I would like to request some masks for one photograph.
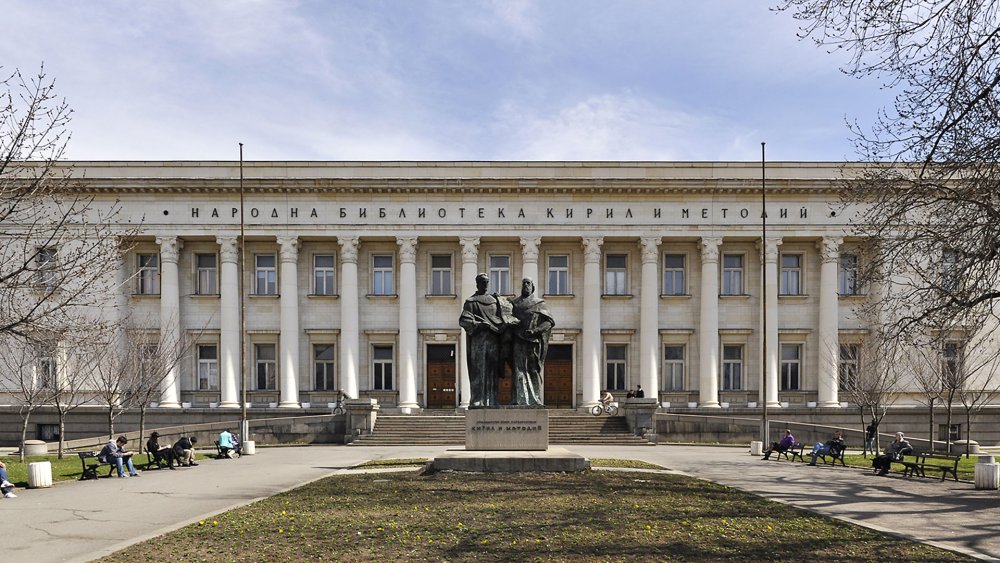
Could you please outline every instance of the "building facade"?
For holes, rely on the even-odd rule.
[[[762,171],[759,163],[251,162],[241,167],[235,162],[72,162],[83,190],[95,194],[100,206],[120,202],[119,224],[138,228],[139,234],[123,268],[120,293],[110,296],[138,319],[146,319],[158,337],[190,342],[189,352],[165,381],[159,406],[239,407],[243,385],[252,404],[292,408],[335,400],[340,389],[349,397],[369,397],[403,412],[467,406],[469,389],[462,332],[456,321],[480,271],[490,276],[490,290],[509,296],[519,292],[522,277],[532,278],[556,320],[545,369],[544,399],[549,409],[593,406],[604,388],[619,396],[639,385],[667,406],[842,406],[838,380],[857,367],[855,348],[866,333],[856,311],[867,297],[856,281],[860,255],[849,225],[854,210],[841,208],[835,192],[844,164],[774,163],[766,166],[766,209],[761,202]]]

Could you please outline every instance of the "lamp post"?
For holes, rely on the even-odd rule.
[[[767,324],[767,310],[766,265],[766,235],[767,231],[766,198],[766,173],[765,142],[761,142],[761,202],[762,206],[761,217],[762,234],[761,243],[761,293],[762,347],[761,352],[762,364],[761,378],[762,406],[761,429],[761,441],[765,446],[768,442],[768,388],[767,355],[768,335]]]
[[[241,399],[241,439],[245,441],[250,440],[247,407],[247,385],[245,339],[246,328],[244,286],[245,264],[246,257],[245,248],[244,202],[243,143],[239,142],[239,183],[240,205],[240,253],[238,283],[240,318],[240,334],[239,339],[240,361]]]

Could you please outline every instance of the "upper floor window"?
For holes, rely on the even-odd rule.
[[[137,282],[136,293],[143,295],[154,295],[159,294],[160,290],[159,285],[160,278],[159,273],[159,255],[155,253],[148,254],[142,253],[137,255]]]
[[[859,369],[859,345],[855,344],[840,344],[839,349],[838,379],[839,383],[839,387],[843,390],[850,390],[857,384]]]
[[[36,369],[34,383],[36,389],[44,389],[53,387],[56,380],[58,364],[57,363],[57,346],[45,343],[37,345],[35,349],[36,359]]]
[[[682,254],[665,254],[664,259],[663,294],[668,295],[686,295],[685,268],[685,256]]]
[[[510,255],[490,255],[488,259],[489,261],[489,271],[490,291],[503,295],[511,295],[511,259]]]
[[[203,295],[213,295],[218,294],[218,279],[217,258],[217,254],[195,254],[196,266],[196,294]]]
[[[664,368],[661,380],[661,389],[668,391],[679,391],[684,389],[684,345],[666,345],[664,348]]]
[[[841,254],[839,261],[838,290],[839,294],[844,295],[854,295],[858,294],[858,257],[854,254]]]
[[[606,347],[605,361],[606,369],[606,374],[605,389],[612,390],[621,390],[626,389],[627,346],[623,344],[608,344]]]
[[[722,385],[722,390],[743,390],[742,382],[743,361],[742,357],[743,347],[740,345],[723,345]]]
[[[314,344],[313,349],[315,384],[315,390],[336,390],[335,373],[335,367],[334,346],[331,344]]]
[[[952,292],[958,290],[960,286],[960,275],[959,252],[953,249],[945,249],[942,253],[941,269],[942,279],[942,288],[946,291]]]
[[[335,280],[335,263],[333,255],[313,255],[313,294],[318,295],[335,295],[335,290],[334,282]]]
[[[607,254],[605,257],[605,294],[610,295],[628,295],[627,276],[627,255],[623,254]],[[624,387],[617,387],[614,389],[624,389]]]
[[[781,295],[801,295],[802,254],[782,254],[780,258],[780,286],[779,291]]]
[[[373,389],[378,390],[394,390],[393,365],[393,347],[390,345],[377,345],[373,347]]]
[[[276,390],[276,344],[254,344],[256,387],[259,390]]]
[[[39,289],[50,290],[54,289],[57,281],[57,270],[58,266],[56,249],[49,247],[39,248],[36,258],[37,276],[37,284]]]
[[[261,254],[255,256],[255,276],[254,293],[258,295],[277,295],[277,281],[276,258],[274,254]]]
[[[569,284],[569,255],[548,255],[547,294],[556,295],[565,295],[570,293]]]
[[[723,257],[723,268],[722,289],[721,293],[724,295],[742,295],[744,292],[743,285],[744,263],[744,256],[741,254],[725,254]]]
[[[197,374],[198,380],[198,390],[217,390],[219,385],[218,354],[218,347],[213,344],[208,345],[199,345],[197,350],[198,358]]]
[[[781,344],[780,349],[780,371],[781,377],[780,390],[796,390],[800,389],[801,362],[801,356],[802,348],[801,344]]]
[[[438,255],[431,255],[431,295],[454,295],[452,279],[453,279],[452,258],[451,254],[442,254]]]
[[[951,383],[954,383],[954,379],[960,375],[962,356],[961,344],[959,342],[951,341],[945,343],[943,349],[943,363],[942,367],[943,371],[943,377],[947,380],[951,380]]]
[[[372,294],[386,296],[395,294],[394,277],[394,263],[392,254],[380,254],[372,256]]]

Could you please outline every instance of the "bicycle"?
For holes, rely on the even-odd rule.
[[[606,413],[610,416],[617,416],[619,409],[617,405],[613,403],[603,404],[605,403],[599,403],[591,408],[591,413],[595,416],[599,416]]]
[[[345,414],[345,410],[343,407],[343,402],[339,400],[334,403],[332,410],[332,415],[340,415]]]

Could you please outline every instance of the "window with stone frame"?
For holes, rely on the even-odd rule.
[[[791,296],[802,294],[802,262],[803,258],[802,254],[786,253],[781,253],[780,260],[779,294]]]
[[[605,254],[605,282],[604,293],[607,295],[628,295],[627,254]]]
[[[511,295],[511,256],[504,254],[492,254],[488,256],[489,267],[488,271],[489,281],[489,291],[497,293],[501,295]]]
[[[858,280],[858,256],[855,254],[845,254],[840,255],[839,260],[838,283],[838,293],[841,295],[856,295],[859,293]]]
[[[335,257],[331,254],[317,254],[313,256],[313,295],[335,295],[336,291],[335,284]]]
[[[662,293],[665,295],[685,295],[687,292],[686,284],[685,259],[685,255],[681,254],[664,254],[663,288]]]
[[[394,351],[392,345],[374,345],[372,348],[372,358],[373,390],[394,390]]]
[[[314,373],[314,390],[336,390],[335,348],[333,344],[313,344],[313,351]]]
[[[780,346],[780,390],[787,391],[800,389],[801,376],[802,344],[794,344],[782,343]]]
[[[55,384],[58,371],[58,346],[50,342],[42,342],[35,345],[35,358],[36,356],[34,379],[33,383],[36,389],[51,389]]]
[[[664,365],[661,379],[660,388],[665,391],[680,391],[684,389],[685,346],[677,344],[668,344],[664,346]]]
[[[721,293],[724,295],[744,295],[744,254],[723,254],[723,261],[722,282]]]
[[[605,350],[605,388],[609,390],[622,390],[626,389],[627,374],[627,345],[621,344],[607,344]]]
[[[219,293],[218,278],[218,261],[216,253],[199,253],[195,255],[196,271],[196,289],[195,293],[199,295],[216,295]]]
[[[39,290],[50,291],[56,288],[58,273],[58,260],[56,247],[42,247],[37,250],[36,261],[36,284]]]
[[[254,355],[255,367],[256,389],[261,390],[276,390],[277,386],[277,376],[276,345],[272,343],[254,344]]]
[[[140,295],[158,295],[160,291],[159,253],[139,253],[136,255],[137,261],[136,293]]]
[[[201,391],[215,390],[219,390],[219,375],[218,346],[215,344],[202,344],[197,347],[198,366],[197,364],[197,389]]]
[[[275,254],[258,254],[254,256],[254,263],[255,267],[254,274],[254,294],[259,295],[277,295],[277,266]]]
[[[547,271],[547,289],[546,294],[553,295],[567,295],[570,293],[569,260],[569,256],[565,254],[548,255],[547,262],[548,266]]]
[[[860,365],[860,347],[857,343],[839,344],[838,383],[840,389],[845,390],[852,389],[857,384]]]
[[[394,258],[392,254],[376,254],[372,256],[372,295],[387,296],[395,295],[394,268]]]
[[[431,295],[454,295],[452,258],[452,254],[431,254]]]
[[[722,370],[722,376],[721,389],[725,391],[738,390],[743,390],[743,345],[723,345]]]

